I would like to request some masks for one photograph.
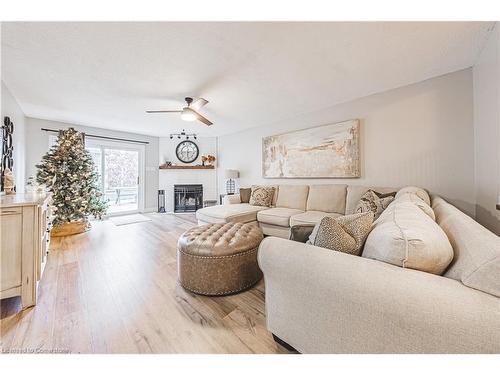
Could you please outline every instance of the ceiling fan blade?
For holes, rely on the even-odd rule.
[[[206,99],[202,98],[198,98],[192,102],[190,106],[190,108],[195,109],[193,110],[198,110],[202,107],[208,103],[208,102]]]
[[[182,110],[147,110],[146,113],[178,113],[182,112]]]
[[[203,123],[209,126],[213,124],[213,123],[203,116],[197,112],[193,110],[190,108],[191,111],[196,114],[198,120]]]

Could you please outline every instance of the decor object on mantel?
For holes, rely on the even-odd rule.
[[[168,165],[164,164],[159,166],[160,171],[161,170],[191,170],[198,169],[203,170],[201,169],[206,169],[210,170],[216,168],[212,165],[205,165],[207,166],[199,165]]]
[[[216,157],[212,155],[208,154],[206,155],[202,155],[201,159],[202,161],[202,165],[204,166],[206,165],[213,166],[216,159]]]
[[[4,117],[4,123],[1,127],[1,151],[2,149],[1,162],[0,191],[4,191],[4,175],[7,168],[12,172],[13,166],[13,139],[14,125],[9,116]],[[11,190],[15,191],[15,186],[13,186]]]
[[[91,155],[85,148],[84,134],[70,128],[68,130],[60,131],[57,142],[43,157],[41,163],[37,165],[37,182],[47,186],[47,190],[52,193],[54,218],[53,222],[54,228],[52,232],[52,236],[65,236],[84,232],[91,227],[87,218],[91,215],[99,219],[107,212],[107,201],[103,200],[98,183],[98,177]]]
[[[226,193],[229,195],[235,194],[236,189],[235,178],[236,180],[239,176],[239,170],[227,169],[225,170],[226,186]]]
[[[351,120],[335,124],[316,127],[263,138],[262,150],[263,154],[262,160],[262,172],[264,178],[355,178],[360,177],[359,138],[359,120]]]

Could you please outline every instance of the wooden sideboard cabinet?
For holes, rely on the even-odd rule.
[[[22,307],[26,308],[36,304],[38,282],[41,278],[47,258],[50,238],[50,194],[16,194],[0,196],[0,299],[16,296],[21,296]]]

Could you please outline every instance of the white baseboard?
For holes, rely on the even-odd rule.
[[[155,207],[148,207],[150,208],[145,208],[143,212],[146,213],[157,212],[157,208]]]

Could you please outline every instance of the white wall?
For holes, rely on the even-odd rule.
[[[35,165],[39,163],[43,155],[47,152],[49,143],[49,136],[55,134],[46,131],[42,131],[41,128],[55,129],[56,130],[72,127],[79,131],[90,134],[136,140],[145,141],[150,142],[145,147],[145,211],[157,210],[158,170],[159,162],[158,141],[158,137],[154,137],[143,135],[116,131],[52,121],[32,118],[28,117],[26,120],[26,173],[27,177],[36,175],[36,169]]]
[[[21,108],[3,81],[1,83],[1,120],[3,126],[4,117],[8,115],[14,124],[13,143],[13,161],[14,159],[13,169],[16,185],[16,190],[19,192],[24,192],[26,179],[25,168],[25,115]]]
[[[496,210],[495,205],[499,203],[500,189],[500,31],[500,27],[497,23],[489,39],[473,69],[475,146],[475,182],[476,218],[479,222],[494,232],[500,235],[500,211]]]
[[[212,170],[159,170],[159,189],[165,190],[166,202],[166,209],[168,213],[174,210],[173,199],[173,186],[176,184],[203,184],[203,196],[204,200],[218,200],[217,183],[217,176],[218,170],[216,161],[216,169]],[[180,139],[176,138],[172,139],[168,137],[159,137],[159,157],[160,165],[170,160],[173,164],[188,165],[181,162],[176,158],[175,150],[177,146],[184,138]],[[213,137],[197,137],[197,139],[190,139],[198,145],[199,149],[199,158],[192,163],[192,165],[201,164],[201,155],[214,155],[217,159],[217,138]]]
[[[240,186],[249,186],[256,183],[340,183],[398,187],[408,185],[421,186],[441,195],[473,217],[475,212],[474,175],[474,146],[472,84],[472,69],[467,69],[422,82],[359,99],[315,112],[305,114],[276,123],[225,136],[219,137],[219,169],[232,168],[240,171]],[[263,179],[261,169],[261,147],[262,137],[292,130],[333,123],[355,118],[361,119],[361,143],[362,177],[358,179]],[[219,176],[219,189],[223,187],[223,176]]]
[[[159,137],[159,160],[160,164],[164,164],[166,161],[170,161],[174,164],[185,165],[193,165],[202,164],[201,160],[201,156],[209,154],[213,155],[217,157],[216,142],[216,137],[197,137],[196,141],[191,136],[189,140],[195,142],[199,149],[199,156],[194,162],[187,164],[180,162],[176,156],[176,147],[180,142],[185,140],[185,137],[181,137],[181,140],[176,137],[172,139],[168,137]]]

